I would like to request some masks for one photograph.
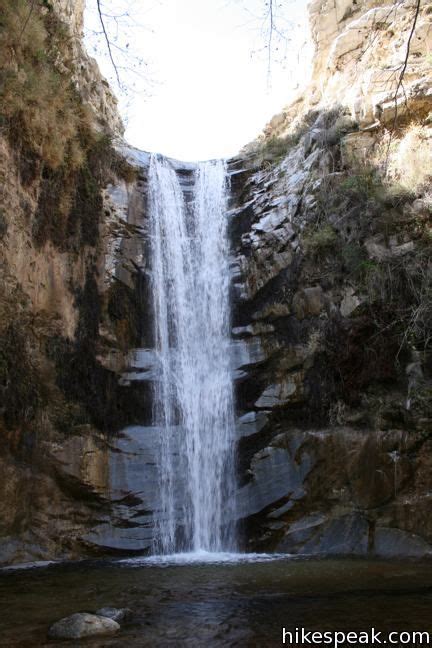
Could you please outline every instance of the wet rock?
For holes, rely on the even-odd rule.
[[[153,540],[154,511],[159,508],[159,486],[157,460],[161,434],[166,432],[157,427],[134,426],[127,428],[111,439],[104,473],[106,481],[103,492],[112,504],[111,515],[106,517],[101,515],[84,538],[86,542],[96,547],[113,550],[134,552],[145,551],[151,547]],[[176,490],[179,494],[184,493],[185,486],[182,471],[179,470]],[[174,439],[181,438],[180,428],[174,427],[169,430]],[[77,472],[81,469],[78,464]]]
[[[286,389],[283,389],[281,385],[274,384],[267,387],[255,403],[255,407],[273,408],[284,403],[295,390],[293,386]]]
[[[321,553],[345,555],[349,554],[353,555],[358,554],[362,555],[366,554],[368,546],[368,538],[369,526],[367,520],[359,514],[351,514],[342,517],[335,520],[331,520],[318,535],[309,542],[305,544],[304,549],[305,553]]]
[[[292,508],[295,504],[295,498],[291,497],[291,499],[286,503],[284,505],[277,508],[271,511],[267,516],[268,519],[276,519],[282,516],[290,510],[292,509]]]
[[[393,528],[386,528],[378,527],[375,532],[374,553],[388,557],[395,557],[399,556],[424,557],[432,555],[432,545],[428,543],[423,539],[415,534],[409,533],[399,529]]]
[[[130,352],[128,360],[128,371],[123,374],[120,380],[120,384],[128,385],[132,381],[156,381],[159,375],[159,363],[157,355],[155,351],[150,349],[135,349]]]
[[[314,463],[314,459],[305,451],[299,456],[297,452],[302,435],[298,440],[294,434],[291,439],[287,439],[284,447],[267,447],[255,455],[251,463],[251,481],[239,490],[237,499],[238,515],[242,518],[255,514],[281,499],[289,496],[291,500],[303,495],[303,484]]]
[[[251,435],[256,434],[261,431],[266,424],[268,420],[267,412],[262,411],[258,412],[253,411],[245,414],[239,418],[236,426],[238,438],[246,437]]]
[[[316,514],[311,514],[290,525],[288,530],[285,534],[283,538],[279,543],[277,549],[283,552],[294,553],[308,541],[313,537],[317,530],[321,528],[326,521],[326,517],[324,515]],[[285,504],[283,513],[289,510]]]
[[[431,443],[427,444],[413,456],[412,448],[420,439],[396,429],[380,433],[347,427],[332,429],[303,431],[292,429],[275,437],[270,446],[256,452],[250,462],[249,481],[238,493],[239,513],[241,517],[253,516],[250,548],[262,550],[275,550],[290,553],[307,553],[403,555],[427,555],[432,545],[432,527],[428,513],[431,498],[423,493],[431,490]],[[283,521],[285,526],[269,527],[270,521]],[[406,485],[413,489],[407,498]]]
[[[96,611],[96,615],[104,617],[111,619],[116,622],[119,623],[131,617],[133,612],[128,608],[103,607]]]
[[[367,520],[359,514],[349,514],[336,519],[327,520],[321,515],[312,515],[292,526],[279,545],[277,549],[295,553],[300,547],[301,553],[310,554],[356,555],[367,554],[369,526]]]
[[[291,311],[288,305],[282,303],[275,302],[268,304],[262,309],[252,314],[252,319],[256,320],[265,319],[275,319],[289,316]]]
[[[49,628],[48,635],[50,639],[79,639],[93,636],[114,634],[120,630],[120,626],[114,619],[87,613],[77,613],[64,618],[55,623]]]
[[[231,359],[233,372],[234,371],[258,364],[266,360],[266,355],[261,343],[260,339],[254,337],[252,338],[240,339],[232,342],[231,347]]]

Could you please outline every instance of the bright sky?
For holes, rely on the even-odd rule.
[[[114,13],[112,7],[129,6],[136,26],[120,21],[119,44],[128,44],[128,51],[135,53],[147,62],[146,74],[152,82],[137,78],[137,87],[148,92],[136,92],[120,100],[121,113],[127,114],[126,138],[132,145],[147,151],[155,151],[186,161],[225,157],[235,154],[244,145],[256,137],[273,115],[279,112],[307,79],[311,49],[303,44],[307,38],[306,0],[284,0],[285,14],[281,19],[289,19],[294,25],[287,30],[291,41],[285,44],[276,40],[270,85],[267,73],[267,52],[262,50],[266,41],[262,16],[265,9],[265,0],[142,0],[138,3],[131,0],[104,0],[105,12]],[[98,60],[104,74],[111,80],[113,75],[106,56],[99,47]],[[87,0],[86,26],[96,28],[97,23],[91,0]],[[132,72],[124,71],[127,83],[135,78]]]

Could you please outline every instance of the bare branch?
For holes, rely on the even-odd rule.
[[[35,7],[35,0],[31,0],[31,2],[30,9],[23,26],[20,33],[18,40],[18,43],[20,43],[23,35],[26,29]]]
[[[271,72],[272,48],[272,44],[274,25],[274,13],[273,0],[269,0],[269,27],[268,46],[268,50],[267,73],[267,85],[270,86]]]
[[[106,29],[102,12],[100,0],[96,0],[97,4],[98,13],[103,32],[108,51],[109,57],[115,72],[116,78],[119,85],[121,88],[121,82],[118,70],[112,52],[111,45]]]
[[[392,129],[391,128],[387,149],[385,167],[385,171],[387,171],[392,140],[397,125],[398,113],[398,95],[403,83],[404,76],[407,68],[410,53],[411,43],[415,30],[420,10],[421,0],[417,0],[412,25],[407,44],[406,54],[399,77],[395,92],[394,99],[395,112]]]

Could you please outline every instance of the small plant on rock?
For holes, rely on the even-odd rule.
[[[304,232],[302,238],[303,246],[306,254],[309,254],[315,257],[321,257],[336,249],[339,238],[337,233],[331,225],[327,224]]]

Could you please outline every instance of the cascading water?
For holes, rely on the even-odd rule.
[[[234,471],[234,417],[232,379],[230,370],[229,247],[226,230],[227,175],[224,161],[213,161],[199,164],[195,172],[193,200],[187,204],[176,173],[169,161],[159,156],[152,156],[149,174],[149,203],[151,228],[152,286],[154,313],[155,348],[159,361],[159,375],[154,387],[154,424],[161,428],[160,474],[161,510],[158,516],[156,550],[167,555],[176,551],[215,552],[234,548],[233,529]]]

